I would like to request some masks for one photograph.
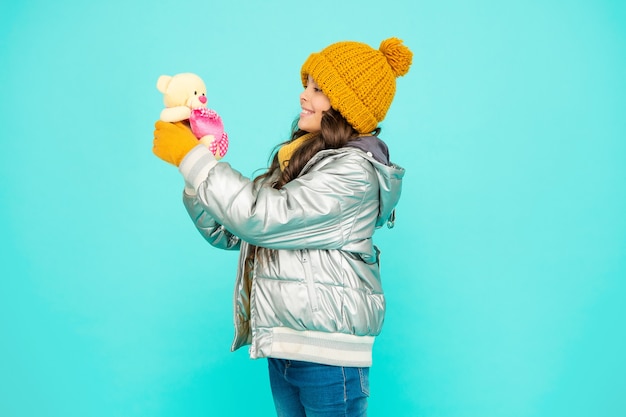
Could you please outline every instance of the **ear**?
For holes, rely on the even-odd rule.
[[[165,75],[161,75],[158,79],[157,84],[156,83],[157,88],[161,93],[165,93],[172,79],[172,76]]]

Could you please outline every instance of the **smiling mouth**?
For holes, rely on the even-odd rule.
[[[314,112],[306,109],[302,108],[301,114],[299,115],[304,116],[310,115],[315,113]]]

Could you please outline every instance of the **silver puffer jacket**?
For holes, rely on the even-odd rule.
[[[217,248],[241,250],[234,296],[235,338],[231,350],[249,344],[250,358],[271,357],[345,366],[370,366],[374,337],[379,334],[384,321],[385,302],[379,271],[379,252],[372,240],[375,229],[385,224],[392,225],[395,206],[399,200],[404,169],[389,162],[386,145],[376,137],[363,137],[340,149],[321,151],[308,163],[299,176],[278,190],[266,185],[255,184],[224,163],[219,163],[210,170],[199,186],[195,196],[184,194],[184,203],[197,228],[207,241]],[[187,167],[187,171],[201,171],[201,167]]]

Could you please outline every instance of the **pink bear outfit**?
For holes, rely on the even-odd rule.
[[[228,136],[224,129],[223,123],[221,117],[213,110],[203,107],[192,109],[189,120],[192,131],[197,138],[200,139],[205,136],[210,135],[214,136],[214,140],[210,143],[209,148],[210,151],[219,158],[223,157],[226,153],[228,149]]]

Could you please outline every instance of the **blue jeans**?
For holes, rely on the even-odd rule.
[[[270,383],[278,417],[366,417],[367,399],[369,395],[369,368],[362,368],[331,366],[307,362],[268,358]]]

